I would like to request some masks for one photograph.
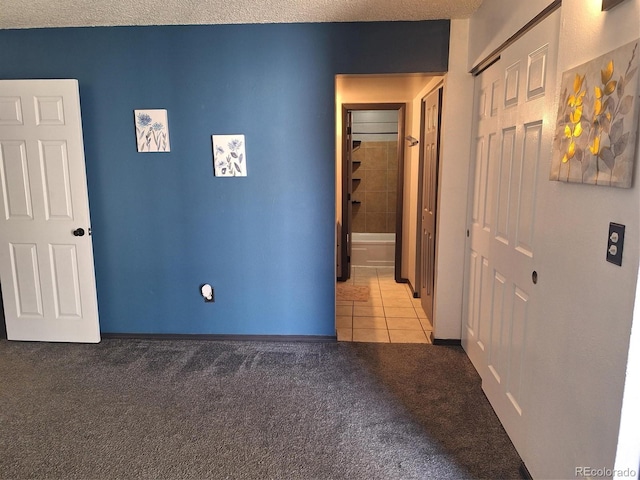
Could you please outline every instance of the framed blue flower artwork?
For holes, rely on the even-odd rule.
[[[243,177],[247,176],[247,172],[245,146],[245,135],[212,135],[214,166],[214,172],[216,177]]]
[[[134,110],[135,129],[136,133],[137,152],[170,152],[170,147],[167,114],[167,110],[163,109],[152,109],[150,110]]]

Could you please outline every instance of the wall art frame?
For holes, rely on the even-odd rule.
[[[639,91],[638,72],[639,45],[640,40],[636,40],[563,73],[561,85],[550,175],[550,180],[625,188],[631,187],[636,151],[636,139],[638,132]]]
[[[170,152],[170,146],[168,124],[168,117],[166,109],[143,109],[138,110],[134,110],[134,115],[137,149],[138,152]]]
[[[212,135],[213,154],[214,162],[214,173],[216,177],[247,177],[247,163],[245,147],[245,136],[241,134],[234,134],[232,135]]]

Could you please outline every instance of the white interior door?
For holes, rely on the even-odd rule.
[[[100,338],[82,133],[78,84],[77,80],[0,80],[0,272],[7,336],[11,340],[81,342],[99,342]]]
[[[501,59],[476,78],[475,105],[475,157],[472,162],[474,185],[470,201],[469,238],[465,323],[463,327],[463,346],[482,378],[483,389],[514,444],[520,451],[523,447],[526,418],[527,373],[535,366],[535,346],[529,342],[528,325],[536,299],[535,277],[536,251],[539,235],[535,228],[537,204],[549,184],[548,173],[553,127],[548,120],[552,118],[556,57],[560,12],[556,11],[501,53]]]

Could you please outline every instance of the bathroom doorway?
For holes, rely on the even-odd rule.
[[[403,189],[404,169],[404,152],[405,104],[401,103],[342,104],[342,221],[340,237],[339,281],[349,280],[352,265],[365,266],[393,266],[395,280],[401,282]]]

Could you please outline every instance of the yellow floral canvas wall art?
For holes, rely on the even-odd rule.
[[[629,188],[631,184],[638,130],[639,79],[638,71],[639,41],[634,41],[580,66],[564,72],[561,86],[550,176],[551,180]]]

